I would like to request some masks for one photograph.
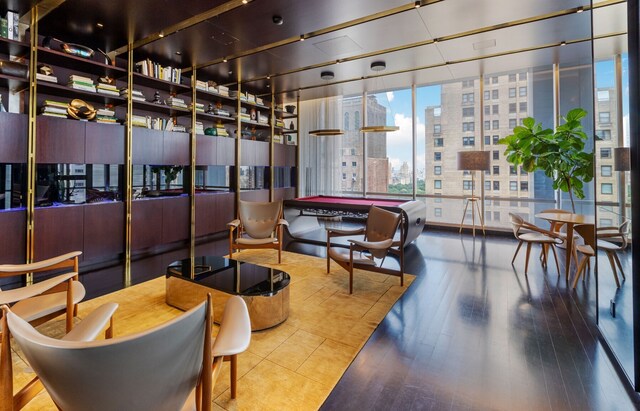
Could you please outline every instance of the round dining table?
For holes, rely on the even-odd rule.
[[[568,282],[573,246],[573,227],[578,224],[589,224],[594,225],[595,221],[594,216],[570,213],[547,212],[536,214],[535,217],[546,220],[553,223],[566,224],[567,227],[565,267],[565,277]]]

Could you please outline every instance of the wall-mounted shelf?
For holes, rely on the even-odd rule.
[[[140,74],[141,73],[133,73],[134,89],[136,85],[138,85],[164,91],[178,95],[189,94],[191,93],[191,87],[186,85],[180,84],[173,82],[159,79]]]
[[[106,64],[96,61],[70,55],[59,51],[53,50],[39,46],[38,49],[38,63],[50,64],[56,66],[66,67],[75,71],[97,75],[109,75],[110,77],[117,78],[125,77],[127,73],[125,69],[115,66]]]
[[[224,123],[235,123],[237,120],[235,116],[229,116],[231,117],[217,115],[213,114],[197,112],[196,115],[197,118],[202,120],[219,121],[223,122]]]
[[[72,99],[76,99],[77,98],[92,102],[98,102],[104,104],[110,104],[116,106],[121,105],[126,103],[127,99],[117,96],[113,96],[87,91],[76,89],[63,85],[51,82],[43,81],[38,81],[38,89],[39,93]]]
[[[149,111],[163,114],[172,117],[191,115],[191,111],[187,109],[176,108],[164,105],[157,104],[145,101],[141,101],[133,100],[133,105],[134,109]]]
[[[30,48],[29,44],[24,42],[13,40],[6,38],[0,38],[0,54],[8,54],[19,57],[23,57],[29,54],[29,50]]]

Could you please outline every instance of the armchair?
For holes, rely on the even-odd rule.
[[[0,265],[0,278],[23,275],[29,273],[35,274],[57,270],[65,270],[63,274],[23,287],[4,291],[0,290],[0,304],[11,305],[12,312],[36,326],[56,317],[62,313],[66,313],[66,331],[70,332],[73,326],[73,317],[77,315],[77,305],[84,297],[86,293],[84,287],[78,280],[78,256],[82,254],[79,250],[31,264]]]
[[[10,338],[7,323],[7,314],[11,312],[7,305],[3,306],[2,327],[5,331],[2,336],[2,352],[0,356],[0,408],[4,410],[20,410],[25,406],[44,388],[38,376],[34,378],[15,394],[13,394],[13,380]],[[108,324],[105,334],[105,338],[113,338],[113,315],[119,305],[115,303],[106,303],[97,308],[61,339],[61,341],[74,342],[82,342],[93,341]],[[33,332],[38,333],[33,328],[29,326]]]
[[[169,322],[137,334],[103,341],[72,341],[52,339],[41,334],[7,307],[3,307],[5,320],[12,335],[58,408],[66,411],[95,410],[137,410],[169,411],[192,409],[210,411],[212,406],[211,339],[211,296],[208,300]]]
[[[353,294],[353,270],[357,268],[400,277],[401,286],[403,283],[404,259],[404,248],[401,240],[404,236],[402,220],[402,214],[391,212],[371,205],[365,227],[353,230],[327,229],[327,274],[330,270],[330,260],[333,260],[349,272],[349,293]],[[353,235],[364,235],[363,240],[349,239],[350,246],[348,250],[341,247],[331,247],[331,239],[336,237]],[[399,256],[400,266],[399,270],[383,267],[384,260],[389,253]],[[400,240],[394,240],[394,235],[400,226]],[[379,264],[376,259],[380,260]]]
[[[618,267],[623,279],[626,279],[620,260],[617,253],[625,249],[628,243],[628,238],[629,224],[630,220],[626,220],[617,227],[597,227],[597,239],[596,246],[598,250],[604,250],[609,260],[617,287],[621,287],[617,273],[616,265]]]
[[[282,218],[282,202],[252,202],[239,200],[238,213],[239,218],[234,220],[227,224],[229,228],[229,256],[233,259],[233,251],[243,249],[274,249],[278,250],[278,263],[281,263],[281,258],[283,231],[283,227],[288,225],[287,221]]]
[[[547,254],[543,251],[546,246],[550,247],[554,255],[558,274],[560,274],[559,266],[555,246],[563,243],[562,239],[556,232],[543,229],[533,224],[527,222],[519,216],[509,213],[513,232],[515,237],[519,242],[516,250],[513,256],[511,264],[513,265],[520,249],[523,243],[527,242],[527,248],[525,262],[525,276],[527,273],[530,254],[532,244],[539,244],[543,247],[542,258],[542,263],[543,267],[547,268]]]

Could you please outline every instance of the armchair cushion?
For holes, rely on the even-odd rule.
[[[337,262],[349,263],[350,259],[350,253],[349,249],[333,247],[328,250],[328,254],[330,258]],[[353,261],[354,265],[362,265],[375,267],[376,263],[373,259],[366,257],[361,256],[361,252],[354,252],[353,257]]]
[[[238,244],[253,245],[265,244],[276,243],[278,239],[274,238],[257,238],[241,237],[236,240],[237,245]]]
[[[332,236],[341,236],[356,235],[365,233],[365,229],[363,226],[362,228],[352,229],[335,229],[333,228],[327,229],[328,234]]]

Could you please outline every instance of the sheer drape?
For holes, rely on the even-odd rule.
[[[299,118],[300,160],[301,171],[300,192],[302,196],[319,195],[335,195],[340,194],[342,177],[340,165],[343,142],[342,136],[314,136],[309,134],[310,130],[334,128],[342,128],[342,97],[334,97],[332,98],[320,99],[300,102]]]

